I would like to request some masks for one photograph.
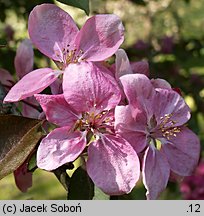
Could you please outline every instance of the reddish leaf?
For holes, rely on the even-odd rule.
[[[21,116],[7,115],[0,115],[0,179],[11,173],[17,169],[25,160],[34,148],[40,139],[41,139],[42,135],[41,125],[43,121],[35,119],[26,118]]]

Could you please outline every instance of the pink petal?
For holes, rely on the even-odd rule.
[[[154,99],[156,92],[154,88],[149,79],[145,75],[141,74],[128,74],[130,75],[125,75],[121,77],[120,78],[122,84],[124,89],[124,91],[129,103],[129,105],[133,107],[133,110],[139,108],[145,111],[146,115],[150,118],[152,115],[152,102]]]
[[[118,49],[122,43],[124,39],[124,28],[122,24],[120,18],[115,15],[106,15],[100,14],[102,15],[97,15],[92,17],[88,19],[82,28],[77,35],[75,42],[76,45],[78,50],[82,50],[84,53],[81,58],[83,59],[83,58],[87,60],[88,61],[102,61],[113,55]]]
[[[0,80],[2,84],[6,86],[6,89],[9,89],[10,86],[12,86],[12,84],[14,81],[13,77],[12,76],[7,70],[0,68]]]
[[[161,79],[157,78],[159,79],[151,79],[151,82],[154,87],[155,88],[159,88],[170,89],[171,91],[171,86],[166,80],[162,79]]]
[[[55,80],[50,86],[51,91],[53,95],[60,94],[64,93],[63,92],[62,87],[62,80],[58,78],[58,79]]]
[[[27,168],[28,164],[27,160],[26,162],[23,163],[19,168],[14,171],[15,182],[17,187],[23,192],[26,192],[32,185],[32,172],[28,172]]]
[[[68,126],[71,128],[76,122],[78,118],[77,116],[70,107],[65,100],[63,94],[59,95],[50,95],[36,94],[35,97],[40,104],[42,108],[45,113],[46,117],[48,121],[58,125],[59,126],[63,127],[64,126]]]
[[[140,110],[134,110],[134,114],[129,106],[117,106],[115,110],[115,129],[118,134],[119,134],[130,143],[137,153],[143,151],[147,144],[146,128],[146,124],[147,120],[146,117],[143,112],[141,114]]]
[[[180,128],[181,132],[176,134],[176,137],[172,137],[171,136],[170,141],[166,141],[166,142],[163,146],[162,150],[166,156],[170,165],[171,170],[177,174],[182,176],[186,176],[191,175],[193,171],[196,167],[197,166],[200,154],[200,143],[198,137],[192,131],[187,128],[183,126],[181,127]]]
[[[23,102],[22,105],[22,110],[21,112],[24,117],[26,117],[38,119],[38,118],[40,114],[40,112],[38,110],[31,106]],[[25,102],[29,102],[28,103],[38,107],[39,105],[35,98],[33,96],[28,98],[27,99],[26,97]]]
[[[147,190],[146,197],[147,195],[147,199],[153,200],[158,198],[159,194],[166,188],[170,174],[170,168],[166,158],[164,156],[161,152],[157,150],[152,146],[150,146],[146,151],[144,156],[143,167],[142,166],[143,181],[144,185]]]
[[[44,54],[54,60],[58,61],[62,61],[62,52],[64,48],[66,49],[68,44],[70,45],[69,49],[73,46],[73,42],[78,31],[77,27],[70,15],[60,8],[53,4],[42,4],[35,7],[31,12],[29,16],[28,25],[28,29],[30,37],[34,45]]]
[[[76,132],[69,133],[69,128],[65,127],[61,127],[63,128],[58,128],[49,133],[41,142],[39,147],[37,151],[37,166],[42,169],[49,170],[53,170],[61,166],[62,165],[73,161],[81,154],[84,149],[86,145],[86,134],[79,131],[74,131]]]
[[[105,193],[112,195],[118,195],[128,193],[132,190],[139,178],[140,172],[140,167],[139,160],[135,152],[128,142],[119,136],[107,135],[102,137],[98,140],[90,144],[88,151],[87,171],[89,175],[97,187],[101,188]]]
[[[164,120],[160,118],[164,117],[167,114],[172,114],[172,117],[168,120],[170,121],[171,120],[175,122],[174,127],[177,126],[183,125],[185,123],[190,119],[190,110],[188,106],[185,102],[183,98],[176,92],[172,90],[164,89],[157,89],[156,88],[157,92],[154,102],[153,100],[153,107],[155,115],[157,122],[158,125]],[[165,126],[170,126],[169,123],[166,123]]]
[[[145,74],[143,75],[149,76],[149,65],[147,61],[141,61],[137,62],[131,62],[131,68],[133,72],[134,73]]]
[[[4,100],[4,102],[16,102],[18,101],[34,95],[35,94],[40,92],[43,90],[56,80],[57,78],[62,72],[58,71],[53,71],[52,69],[48,68],[41,68],[43,69],[38,69],[31,72],[24,76],[18,83],[13,86],[7,95]]]
[[[116,71],[115,76],[118,81],[120,77],[127,74],[132,74],[132,71],[128,57],[126,53],[123,49],[118,49],[116,53],[115,52],[116,58],[115,62],[116,61],[115,65],[116,67]]]
[[[63,82],[63,88],[65,100],[76,110],[79,112],[93,111],[93,112],[97,110],[99,112],[104,110],[108,110],[114,108],[119,102],[121,97],[120,90],[114,78],[108,74],[105,67],[100,67],[90,62],[82,62],[78,64],[70,64],[66,69],[64,73]]]
[[[34,55],[32,44],[30,40],[29,39],[25,39],[20,45],[17,50],[14,62],[16,71],[17,74],[20,79],[29,72],[33,71]]]

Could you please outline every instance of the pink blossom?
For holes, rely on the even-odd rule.
[[[34,54],[32,44],[30,40],[26,39],[22,41],[17,49],[15,58],[14,63],[15,68],[16,72],[16,80],[20,80],[27,74],[31,71],[33,70],[33,58]],[[34,97],[29,97],[23,101],[22,106],[21,114],[25,117],[35,118],[39,118],[38,117],[40,113],[37,108],[39,104],[37,102]],[[4,69],[0,69],[1,82],[7,91],[8,91],[15,85],[16,81],[12,75],[7,71]],[[29,87],[26,84],[25,87]]]
[[[195,171],[191,176],[185,177],[183,181],[181,183],[180,187],[180,191],[182,192],[184,199],[191,200],[203,200],[204,198],[204,186],[203,181],[204,183],[204,162],[200,162],[198,166],[196,167]]]
[[[39,94],[35,96],[45,112],[47,120],[59,126],[47,135],[42,141],[37,151],[37,163],[38,167],[47,170],[53,170],[66,163],[74,161],[81,155],[88,155],[88,159],[86,163],[86,168],[89,175],[97,187],[101,188],[106,194],[117,195],[130,192],[137,182],[139,175],[139,160],[136,153],[130,144],[119,135],[114,134],[114,116],[113,109],[119,102],[121,97],[120,90],[113,77],[108,74],[105,68],[99,67],[92,63],[84,62],[80,64],[72,64],[66,68],[63,86],[64,94],[56,95],[45,95]]]
[[[54,82],[58,76],[62,74],[66,67],[71,64],[86,61],[91,61],[95,62],[102,61],[114,54],[122,43],[124,39],[124,28],[119,18],[115,15],[96,15],[88,19],[80,31],[69,14],[53,4],[43,4],[35,7],[29,15],[28,26],[29,35],[33,44],[44,54],[56,62],[60,69],[61,70],[53,70],[49,68],[44,68],[36,70],[23,77],[10,91],[4,100],[4,102],[15,102],[40,92]]]
[[[20,190],[22,191],[20,192],[26,192],[32,185],[32,172],[29,172],[28,169],[28,160],[26,160],[23,164],[14,171],[14,176],[16,185],[19,189]]]
[[[10,72],[2,68],[0,68],[0,76],[1,80],[0,78],[1,83],[7,91],[10,89],[14,82],[13,76],[9,73]]]
[[[118,81],[120,77],[127,74],[139,73],[144,74],[147,76],[149,76],[149,65],[147,61],[143,61],[133,62],[130,63],[127,55],[124,49],[118,49],[115,55],[116,55],[115,66],[115,76]]]
[[[168,36],[164,36],[161,40],[160,42],[161,46],[161,52],[165,54],[169,54],[173,52],[174,44],[174,38],[171,36],[172,37]]]
[[[147,76],[149,76],[149,65],[147,61],[142,61],[134,62],[130,63],[127,55],[124,49],[119,49],[118,50],[115,55],[116,55],[116,58],[114,67],[116,67],[111,71],[113,71],[115,78],[119,84],[119,85],[121,88],[122,93],[122,97],[121,104],[125,104],[126,98],[126,97],[123,91],[123,87],[121,83],[120,78],[121,77],[128,74],[143,74]],[[152,85],[156,88],[162,88],[171,89],[171,85],[166,81],[164,79],[160,79],[158,78],[156,79],[151,79],[151,81]]]
[[[115,73],[115,77],[118,82],[120,83],[120,77],[127,74],[143,74],[147,76],[149,76],[149,65],[147,61],[143,61],[133,62],[130,63],[127,55],[124,49],[119,49],[118,50],[116,53]],[[171,86],[167,81],[163,79],[158,78],[156,79],[151,79],[151,81],[152,85],[156,88],[160,88],[171,89]]]
[[[140,39],[140,40],[137,41],[134,46],[135,49],[141,51],[147,51],[149,49],[150,45],[146,42]]]
[[[132,74],[122,76],[120,79],[124,89],[128,102],[128,106],[117,106],[115,113],[115,128],[118,134],[127,140],[133,147],[137,153],[143,152],[144,156],[142,160],[142,170],[143,182],[147,190],[147,199],[155,199],[159,196],[160,192],[164,190],[167,184],[171,171],[181,176],[187,176],[191,174],[197,164],[200,152],[200,144],[197,136],[184,125],[190,118],[190,110],[181,96],[176,92],[170,89],[155,88],[151,81],[143,74]]]
[[[16,52],[16,55],[14,61],[16,72],[17,75],[19,79],[20,79],[27,74],[33,70],[34,59],[34,55],[32,42],[28,39],[24,39],[20,44]]]

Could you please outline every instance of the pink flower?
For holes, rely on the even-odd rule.
[[[19,189],[21,192],[25,192],[29,189],[28,188],[32,187],[32,172],[29,172],[28,169],[28,158],[23,164],[14,171],[14,176],[16,185]]]
[[[26,39],[22,41],[17,49],[16,54],[14,61],[15,68],[16,72],[16,76],[17,80],[20,80],[28,73],[33,70],[33,58],[34,54],[32,44],[30,40]],[[37,118],[39,118],[38,117],[40,113],[38,110],[38,104],[34,97],[30,97],[30,98],[25,99],[22,104],[22,109],[21,113],[24,117]],[[7,91],[9,91],[16,82],[16,81],[11,74],[7,71],[3,69],[0,69],[1,82]]]
[[[119,48],[115,54],[116,55],[115,66],[115,74],[116,80],[119,80],[120,77],[127,74],[139,73],[144,74],[147,76],[149,76],[149,65],[147,61],[143,61],[133,62],[130,63],[127,55],[125,51],[126,50],[120,49]]]
[[[66,163],[74,161],[81,155],[88,154],[88,159],[86,165],[87,171],[93,182],[107,194],[116,195],[130,192],[137,182],[139,175],[139,161],[136,153],[130,144],[124,139],[114,133],[114,119],[113,110],[120,100],[120,91],[113,77],[108,74],[105,68],[101,68],[92,63],[84,63],[78,64],[72,64],[66,68],[63,86],[64,94],[58,95],[34,95],[41,105],[46,115],[48,121],[59,126],[47,135],[42,141],[37,151],[37,163],[38,167],[47,170],[53,170]]]
[[[121,104],[125,104],[126,98],[126,97],[123,91],[123,87],[121,83],[120,78],[121,77],[128,74],[143,74],[147,76],[149,76],[149,65],[147,61],[142,61],[134,62],[130,63],[127,55],[124,49],[119,49],[118,50],[115,55],[116,55],[115,63],[114,67],[116,67],[111,71],[113,71],[115,78],[119,84],[120,88],[121,86],[122,93],[122,97]],[[156,88],[162,88],[171,89],[171,85],[166,81],[158,78],[159,79],[151,79],[151,81],[152,85]]]
[[[119,18],[115,15],[97,15],[88,19],[80,31],[69,14],[53,4],[43,4],[35,7],[30,14],[28,24],[28,29],[31,40],[36,47],[44,54],[54,60],[60,68],[60,71],[47,68],[38,69],[28,74],[13,87],[4,100],[6,102],[15,102],[40,92],[54,82],[60,74],[62,74],[66,67],[73,63],[85,61],[91,61],[95,62],[102,61],[114,54],[124,40],[124,28]]]
[[[184,199],[191,200],[203,200],[204,198],[204,183],[203,185],[204,179],[204,162],[200,162],[192,176],[189,176],[185,178],[184,179],[181,183],[180,187],[180,191],[182,192]]]
[[[145,153],[142,162],[142,170],[143,182],[147,190],[147,199],[155,199],[159,196],[160,192],[164,190],[167,184],[171,171],[180,176],[187,176],[191,174],[197,164],[200,152],[200,144],[197,136],[184,125],[190,118],[190,110],[181,96],[176,92],[170,89],[155,88],[150,80],[143,74],[124,75],[120,79],[124,89],[128,102],[128,106],[117,106],[115,113],[115,126],[116,132],[128,141],[133,147],[137,153]]]
[[[161,52],[165,54],[169,54],[173,52],[174,44],[174,39],[171,35],[171,37],[169,36],[165,36],[160,40],[161,48]]]
[[[118,50],[116,53],[115,73],[115,75],[116,80],[120,83],[120,77],[121,77],[127,74],[145,74],[143,75],[149,76],[149,65],[147,61],[143,61],[133,62],[130,63],[127,55],[124,49],[118,49]],[[166,80],[158,78],[156,79],[151,79],[151,81],[152,85],[156,88],[160,88],[171,89],[171,86]]]

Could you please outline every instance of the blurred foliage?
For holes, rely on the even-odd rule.
[[[168,80],[174,88],[179,88],[192,110],[192,118],[187,125],[200,137],[202,148],[202,157],[204,157],[204,57],[204,0],[190,1],[192,0],[151,0],[90,0],[90,15],[101,13],[113,13],[118,15],[123,21],[125,28],[125,41],[123,46],[126,50],[131,61],[148,60],[150,67],[150,74],[151,78],[155,78],[160,77]],[[27,1],[17,0],[0,0],[0,66],[14,74],[14,59],[16,48],[21,40],[28,36],[27,31],[27,21],[29,13],[35,5],[43,3],[55,3],[69,12],[79,26],[81,26],[87,18],[84,12],[76,8],[70,7],[53,0],[31,0]],[[38,170],[33,174],[37,180],[34,179],[33,188],[30,189],[27,195],[11,191],[8,185],[11,185],[12,191],[15,186],[11,176],[7,177],[0,182],[0,189],[4,187],[8,189],[8,191],[0,195],[0,199],[26,199],[30,198],[37,199],[51,199],[66,198],[66,193],[58,182],[53,179],[53,174],[44,173]],[[169,182],[167,189],[161,195],[160,199],[182,199],[181,195],[179,191],[179,184]],[[39,52],[35,49],[35,68],[51,66],[56,67],[53,63]],[[144,199],[144,195],[145,191],[142,185],[138,185],[129,196],[138,199]],[[95,198],[107,199],[107,196],[102,193],[99,189],[95,189]],[[120,199],[129,199],[126,195]]]

